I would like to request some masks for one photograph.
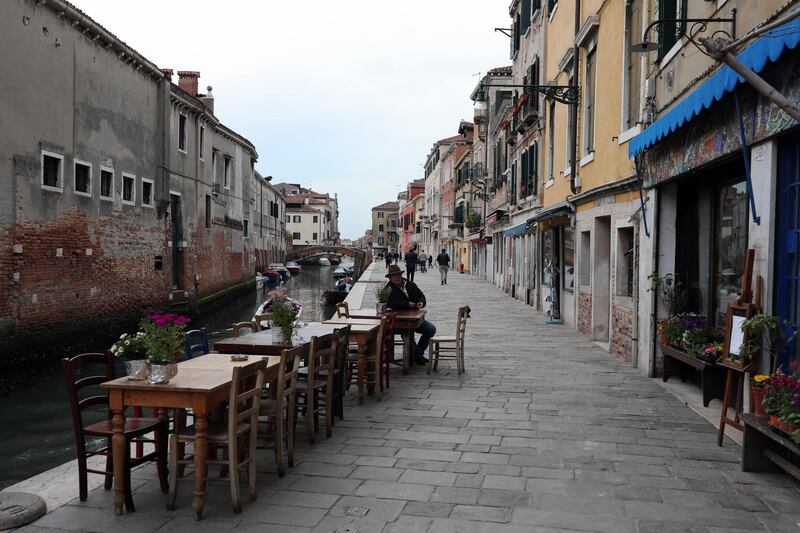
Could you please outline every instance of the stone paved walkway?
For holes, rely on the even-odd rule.
[[[715,446],[715,429],[652,381],[624,365],[566,326],[545,325],[542,314],[506,296],[489,284],[465,275],[451,274],[449,285],[440,286],[437,273],[431,271],[415,279],[428,295],[429,315],[443,334],[452,334],[457,306],[468,302],[473,311],[467,330],[467,375],[459,377],[447,365],[431,377],[417,367],[409,376],[393,375],[390,390],[380,403],[369,397],[362,407],[349,402],[345,421],[336,425],[333,437],[310,447],[302,442],[298,465],[282,480],[273,473],[271,452],[264,451],[259,474],[259,497],[238,515],[231,513],[228,487],[224,482],[209,486],[205,519],[197,524],[192,518],[190,485],[183,485],[175,512],[167,512],[151,465],[135,471],[136,514],[113,517],[110,493],[97,489],[84,504],[76,500],[48,515],[23,531],[132,531],[389,532],[553,532],[557,531],[640,532],[693,532],[800,531],[800,491],[786,475],[741,473],[739,446],[729,441],[721,449]]]

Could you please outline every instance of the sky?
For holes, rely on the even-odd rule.
[[[201,71],[200,92],[213,85],[216,117],[255,144],[259,157],[256,167],[261,174],[339,196],[341,237],[359,238],[371,224],[371,207],[394,199],[409,181],[423,177],[423,164],[435,140],[455,135],[461,119],[472,121],[472,103],[468,97],[480,78],[476,74],[510,63],[508,38],[493,28],[510,26],[509,0],[405,0],[399,3],[380,0],[136,0],[72,0],[73,4],[161,68]]]

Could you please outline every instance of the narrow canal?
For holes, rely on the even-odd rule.
[[[12,393],[0,399],[0,465],[0,490],[75,458],[74,443],[70,412],[63,379],[60,375],[42,381],[30,387]],[[331,317],[334,311],[333,307],[322,303],[322,293],[330,289],[334,281],[332,273],[336,266],[303,266],[302,272],[288,280],[285,285],[290,296],[303,303],[302,321],[320,321]],[[207,327],[210,342],[231,336],[231,323],[250,320],[263,299],[265,291],[259,290],[244,296],[198,319],[191,327]],[[78,488],[76,478],[75,489],[76,497]]]

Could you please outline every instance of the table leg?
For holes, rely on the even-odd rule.
[[[113,503],[115,515],[122,515],[125,501],[126,475],[126,466],[125,462],[126,454],[126,441],[124,433],[125,421],[125,413],[122,405],[121,392],[116,391],[112,391],[110,406],[112,410],[112,450],[114,477],[114,486]]]
[[[409,371],[409,367],[413,365],[412,356],[412,350],[411,345],[413,341],[413,332],[404,331],[400,334],[403,340],[403,363],[402,374],[407,375]]]
[[[369,396],[373,395],[375,389],[377,373],[374,374],[372,370],[366,374],[366,381],[367,393]],[[369,353],[369,349],[370,347],[367,339],[363,338],[363,336],[359,336],[357,342],[359,347],[359,351],[364,353],[365,365],[366,368],[366,354]],[[379,353],[376,351],[372,353]]]
[[[204,495],[206,472],[206,464],[208,453],[208,446],[206,436],[208,421],[207,415],[204,413],[195,412],[195,446],[194,455],[195,477],[195,488],[192,506],[195,512],[195,516],[196,520],[200,520],[202,516],[204,504]]]
[[[358,400],[359,404],[363,404],[364,398],[365,375],[366,367],[366,351],[364,346],[359,341],[358,348],[358,376],[357,380],[358,394]]]

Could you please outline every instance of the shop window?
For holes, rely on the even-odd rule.
[[[632,227],[618,228],[617,243],[616,272],[616,296],[633,297],[634,274],[634,230]]]
[[[575,252],[574,241],[574,229],[568,226],[563,226],[562,252],[563,262],[563,290],[571,294],[574,290],[574,256]]]
[[[745,255],[748,247],[748,201],[745,181],[721,187],[717,192],[716,197],[715,221],[716,233],[715,243],[717,247],[715,264],[714,311],[717,324],[724,324],[728,303],[736,299],[739,294],[740,283],[744,270]]]
[[[583,286],[589,286],[591,283],[591,233],[588,231],[582,231],[580,239],[580,270],[579,274],[580,278],[580,284]]]

